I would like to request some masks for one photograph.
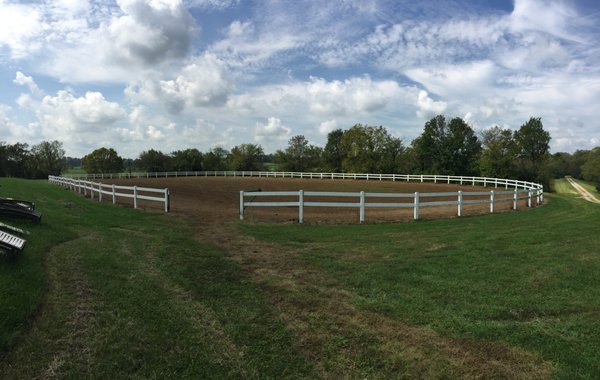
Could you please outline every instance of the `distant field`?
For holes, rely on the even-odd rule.
[[[546,195],[548,205],[523,212],[395,224],[303,225],[237,221],[235,217],[212,218],[198,206],[195,213],[162,214],[97,203],[41,181],[1,180],[0,195],[33,199],[44,216],[41,225],[18,224],[32,231],[24,255],[15,259],[0,256],[0,373],[2,378],[391,378],[594,378],[600,371],[600,287],[600,258],[595,237],[600,226],[600,207],[577,198],[559,181],[560,194]]]

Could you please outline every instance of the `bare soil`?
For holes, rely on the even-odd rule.
[[[348,192],[415,193],[462,192],[507,191],[503,188],[497,189],[466,185],[385,181],[267,178],[243,177],[182,177],[170,178],[113,179],[111,183],[158,188],[169,188],[171,196],[171,212],[185,215],[203,223],[234,221],[239,219],[239,191],[254,191],[260,189],[264,191],[315,191]],[[359,223],[359,208],[340,208],[304,207],[304,223]],[[262,222],[294,222],[298,220],[298,207],[247,207],[244,213],[247,220]],[[413,208],[367,208],[365,214],[366,223],[389,222],[407,222],[413,220]],[[420,219],[452,218],[457,216],[457,206],[421,206],[420,211]],[[462,215],[476,215],[489,213],[490,207],[488,203],[477,205],[463,205]],[[504,212],[512,210],[512,201],[500,202],[501,199],[510,200],[512,195],[496,195],[495,212]],[[412,203],[414,198],[368,198],[366,202],[381,202]],[[357,198],[311,198],[312,201],[347,202],[359,202]],[[426,198],[421,195],[420,202],[456,200],[456,196]],[[140,207],[147,209],[162,209],[161,203],[140,201]],[[295,201],[298,197],[276,198],[261,198],[260,201]],[[464,197],[464,199],[489,199],[489,195]],[[518,201],[518,209],[527,208],[527,201]],[[132,204],[131,200],[119,200],[120,203]]]

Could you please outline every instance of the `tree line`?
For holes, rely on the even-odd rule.
[[[290,138],[286,148],[267,155],[259,144],[240,144],[229,150],[217,146],[205,153],[193,148],[166,153],[153,149],[141,152],[136,159],[122,159],[114,149],[102,147],[81,158],[81,166],[87,173],[111,173],[125,171],[161,172],[166,171],[259,170],[376,173],[437,174],[510,178],[542,183],[547,189],[551,179],[568,175],[600,184],[600,147],[587,151],[578,151],[573,154],[561,152],[549,154],[550,133],[544,130],[541,118],[532,117],[515,131],[496,126],[482,131],[479,135],[460,117],[449,119],[441,114],[426,122],[422,133],[409,144],[391,135],[385,127],[357,124],[346,130],[337,129],[329,133],[324,147],[313,145],[301,134]],[[55,141],[41,143],[28,149],[27,144],[8,145],[0,142],[0,175],[33,178],[43,178],[49,174],[58,174],[67,167],[67,162],[76,163],[77,159],[65,158],[61,143]]]

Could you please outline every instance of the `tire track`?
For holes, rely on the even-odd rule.
[[[569,182],[581,195],[585,200],[593,203],[600,204],[600,200],[579,184],[569,176],[565,178],[569,181]]]

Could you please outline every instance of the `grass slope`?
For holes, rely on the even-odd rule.
[[[417,326],[427,326],[443,336],[474,342],[498,342],[530,352],[552,363],[554,376],[558,378],[594,378],[600,371],[600,289],[596,284],[600,274],[600,255],[595,237],[600,227],[600,206],[577,199],[570,194],[549,196],[549,204],[535,210],[489,216],[396,225],[358,225],[340,226],[243,224],[240,228],[252,236],[297,250],[306,264],[327,274],[336,285],[352,292],[353,302],[358,308]]]
[[[285,327],[258,287],[251,283],[238,265],[229,260],[214,246],[193,240],[193,230],[182,221],[157,213],[147,213],[90,202],[60,188],[43,182],[2,180],[2,196],[33,199],[44,216],[41,225],[23,225],[32,231],[25,252],[17,257],[0,257],[0,378],[112,378],[202,378],[311,377],[312,367],[296,350],[294,337]]]

